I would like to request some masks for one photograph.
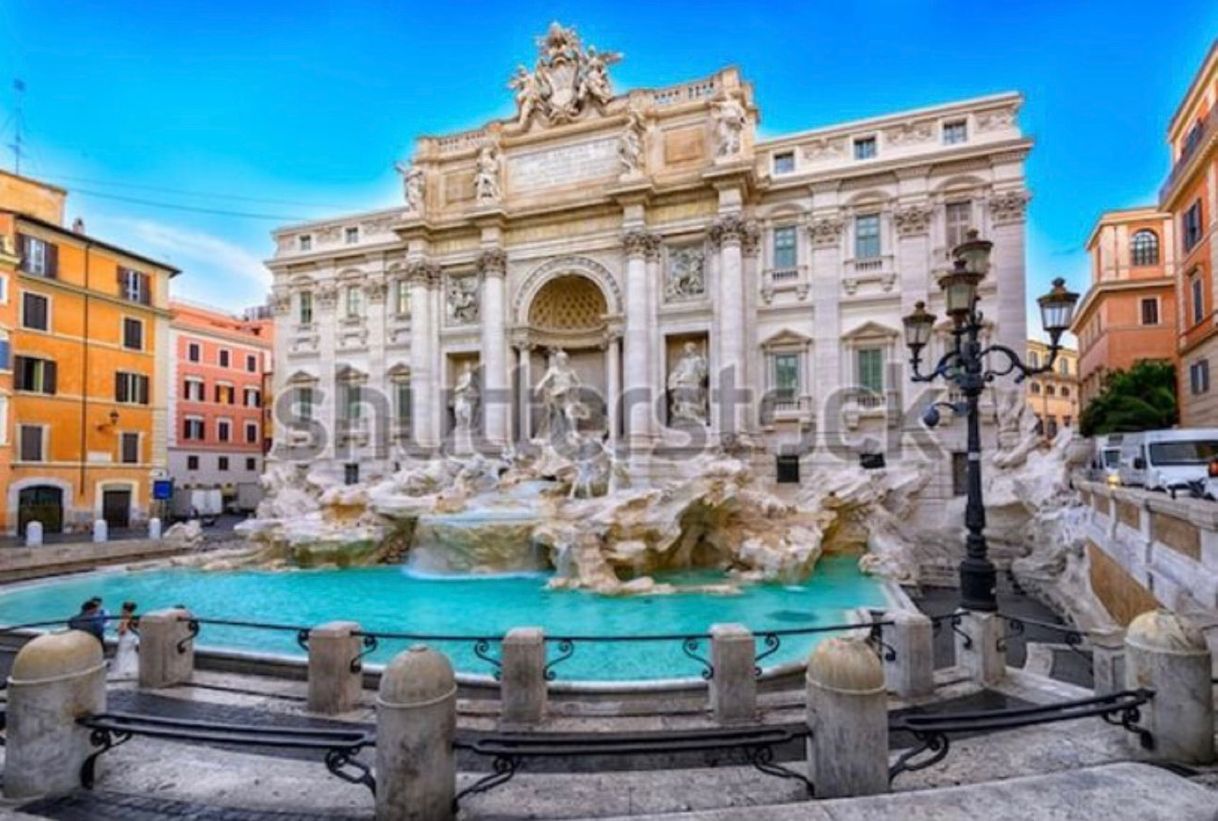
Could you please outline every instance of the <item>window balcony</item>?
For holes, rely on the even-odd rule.
[[[1206,152],[1206,146],[1218,137],[1218,106],[1213,106],[1206,118],[1194,125],[1186,137],[1184,146],[1180,155],[1176,160],[1167,179],[1159,191],[1160,206],[1164,205],[1194,165],[1193,161],[1202,157]]]
[[[772,390],[763,400],[761,407],[761,422],[764,427],[771,428],[785,424],[797,424],[802,427],[810,425],[814,418],[813,396],[807,395],[797,395],[789,391]]]
[[[854,295],[861,285],[876,283],[885,291],[890,291],[896,280],[894,255],[885,254],[877,257],[847,259],[844,264],[843,285],[848,295]]]
[[[798,299],[802,300],[806,298],[809,288],[807,266],[801,265],[768,268],[764,271],[762,281],[762,296],[766,303],[771,302],[775,293],[786,291],[792,291],[796,293]]]

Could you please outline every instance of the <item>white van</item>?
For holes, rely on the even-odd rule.
[[[1174,487],[1183,487],[1192,482],[1201,482],[1205,493],[1218,499],[1218,478],[1209,476],[1209,464],[1218,458],[1218,428],[1198,428],[1150,431],[1139,434],[1137,439],[1127,438],[1122,442],[1119,471],[1121,484],[1140,485],[1153,490],[1167,490]]]
[[[1114,433],[1095,437],[1095,454],[1092,465],[1094,477],[1109,484],[1119,484],[1119,479],[1120,454],[1122,445],[1128,437],[1141,438],[1141,433]]]

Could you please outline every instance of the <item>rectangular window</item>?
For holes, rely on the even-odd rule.
[[[146,305],[150,304],[150,278],[145,274],[127,268],[119,267],[117,271],[120,297],[126,300]]]
[[[0,328],[0,370],[7,371],[12,369],[11,341],[7,332]]]
[[[187,352],[188,361],[197,363],[201,361],[201,348],[199,343],[188,343]]]
[[[255,373],[258,369],[258,358],[256,354],[247,354],[246,359],[246,369],[248,372]]]
[[[877,157],[877,141],[875,136],[868,137],[856,138],[853,143],[854,153],[855,160],[863,160]]]
[[[776,456],[776,479],[777,483],[785,483],[798,484],[800,481],[800,471],[799,456],[796,454],[783,454]]]
[[[797,267],[797,228],[793,226],[784,226],[773,229],[773,266],[777,269],[791,269]]]
[[[217,460],[217,469],[220,471],[229,471],[229,457],[225,456],[219,456]]]
[[[244,389],[243,403],[245,407],[261,407],[261,400],[260,391],[257,389],[248,387]]]
[[[255,472],[257,471],[257,457],[247,457],[245,461],[245,467],[246,471]]]
[[[313,321],[313,294],[309,291],[301,291],[298,296],[299,322],[304,325],[310,325]]]
[[[297,413],[300,419],[305,421],[309,421],[313,419],[314,398],[314,390],[310,387],[300,387],[296,389],[296,397]]]
[[[946,244],[949,251],[967,240],[967,232],[971,229],[972,213],[972,205],[970,201],[947,203],[945,207],[945,234]]]
[[[395,280],[395,314],[400,317],[409,315],[410,311],[410,287],[408,281],[401,279]]]
[[[774,174],[785,174],[795,172],[795,155],[793,151],[789,151],[773,154],[773,170]]]
[[[346,317],[350,319],[355,319],[363,316],[362,288],[357,285],[351,285],[346,288],[345,293]]]
[[[57,366],[54,361],[32,357],[20,356],[15,356],[13,369],[14,389],[52,395],[56,393]]]
[[[23,292],[22,299],[22,327],[29,329],[44,331],[49,331],[49,299],[44,295],[28,292]]]
[[[217,384],[215,387],[215,402],[219,404],[226,404],[231,405],[235,404],[235,387],[231,385],[225,385]]]
[[[123,432],[121,435],[120,448],[120,461],[124,464],[138,464],[140,460],[140,435],[136,432]]]
[[[115,401],[121,403],[149,405],[149,377],[141,374],[118,371],[115,375]]]
[[[942,135],[944,145],[953,145],[963,143],[967,141],[967,120],[944,122]]]
[[[187,378],[184,382],[184,399],[191,401],[195,401],[200,402],[204,401],[204,382],[200,379]]]
[[[1194,274],[1191,280],[1192,312],[1193,324],[1199,323],[1203,320],[1205,312],[1204,301],[1204,285],[1200,275]]]
[[[217,437],[220,442],[228,442],[231,438],[231,422],[227,420],[218,420],[217,425]]]
[[[357,244],[359,240],[359,231],[358,227],[347,227],[345,230],[345,240],[346,244]]]
[[[347,385],[343,386],[344,400],[344,418],[348,420],[356,420],[360,418],[361,414],[361,388],[357,385]]]
[[[187,455],[187,470],[199,470],[199,457],[196,455]]]
[[[304,251],[309,251],[312,247],[312,236],[307,234],[299,236],[298,241],[299,250]]]
[[[860,260],[873,259],[881,256],[880,228],[880,214],[875,214],[858,215],[855,219],[855,257]]]
[[[132,350],[143,350],[143,324],[140,320],[131,318],[124,318],[123,323],[123,347]]]
[[[1208,359],[1203,359],[1195,362],[1190,365],[1190,385],[1191,393],[1195,395],[1198,394],[1207,393],[1209,389],[1209,374]]]
[[[344,476],[345,484],[350,485],[358,484],[359,480],[359,463],[348,463],[344,465]]]
[[[1157,325],[1159,321],[1158,299],[1154,298],[1145,298],[1141,300],[1141,325]]]
[[[1182,238],[1184,250],[1188,252],[1200,241],[1202,234],[1202,204],[1199,198],[1182,214]]]
[[[397,419],[400,425],[404,426],[408,426],[411,419],[412,407],[411,384],[408,380],[397,381],[395,386]]]
[[[968,456],[966,452],[952,452],[952,487],[954,496],[963,496],[967,494],[968,480]]]
[[[58,249],[56,245],[35,237],[19,234],[18,239],[20,258],[20,270],[31,275],[52,278],[57,276]]]
[[[883,358],[883,348],[862,348],[857,351],[857,360],[858,372],[857,377],[858,385],[861,389],[874,393],[882,393],[884,389]]]
[[[780,400],[789,401],[796,399],[800,391],[799,355],[795,353],[780,353],[774,355],[774,387]]]
[[[45,429],[40,425],[19,425],[19,457],[21,461],[32,462],[40,462],[45,461]]]
[[[258,441],[258,427],[257,423],[251,422],[245,422],[245,442],[251,444],[256,444]]]
[[[205,439],[205,427],[203,418],[192,417],[184,420],[183,438],[187,440],[195,440],[197,441]]]
[[[230,351],[226,349],[220,349],[218,352],[218,363],[219,367],[226,368],[230,367],[231,355]]]

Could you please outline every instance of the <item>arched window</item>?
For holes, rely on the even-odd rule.
[[[1156,265],[1159,261],[1159,240],[1156,233],[1148,229],[1144,229],[1136,232],[1133,236],[1131,242],[1131,259],[1134,266]]]

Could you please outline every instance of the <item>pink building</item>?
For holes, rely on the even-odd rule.
[[[245,318],[177,300],[171,303],[170,337],[174,360],[171,370],[169,452],[169,471],[177,487],[219,487],[232,490],[238,483],[256,482],[264,467],[264,455],[269,446],[270,429],[263,411],[270,406],[269,392],[273,342],[273,321],[259,312],[251,312]]]

